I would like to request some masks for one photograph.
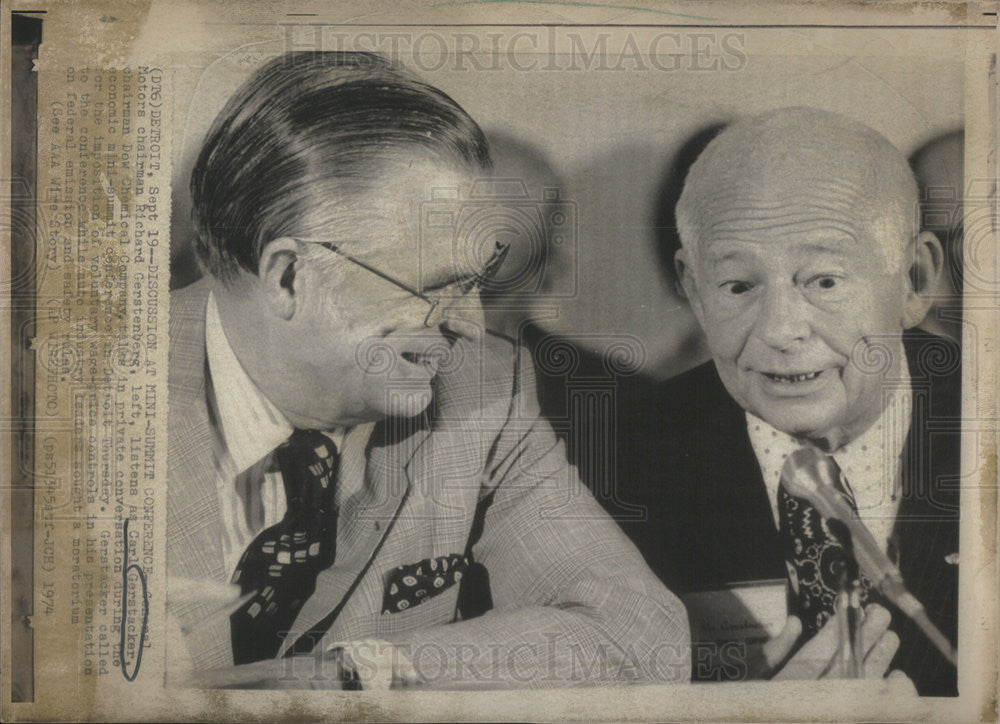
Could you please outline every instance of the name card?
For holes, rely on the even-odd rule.
[[[787,616],[786,589],[788,583],[783,579],[734,584],[725,588],[684,594],[681,598],[687,609],[692,637],[692,681],[732,681],[747,680],[750,671],[749,660],[754,647],[758,647],[782,630]]]

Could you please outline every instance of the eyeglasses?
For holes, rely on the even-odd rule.
[[[447,310],[473,293],[481,290],[484,285],[495,277],[506,257],[510,247],[509,243],[495,242],[494,250],[481,272],[473,276],[450,283],[433,294],[424,293],[340,249],[336,244],[326,241],[303,239],[299,238],[297,241],[317,244],[331,251],[374,274],[428,304],[430,307],[424,320],[425,327],[431,328],[439,326],[445,319],[444,315]]]

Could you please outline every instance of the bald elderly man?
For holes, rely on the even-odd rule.
[[[758,674],[773,675],[787,654],[825,646],[831,655],[838,640],[827,623],[838,595],[856,577],[860,599],[869,604],[871,637],[891,652],[899,644],[889,668],[909,675],[922,695],[955,695],[956,670],[901,613],[869,588],[865,570],[856,571],[842,528],[832,532],[801,500],[778,489],[784,460],[801,447],[832,456],[844,479],[842,494],[853,498],[861,520],[925,606],[933,623],[954,643],[956,635],[960,381],[960,353],[955,343],[918,331],[942,267],[942,250],[934,235],[917,229],[917,187],[906,161],[889,142],[873,130],[836,114],[801,108],[775,111],[731,125],[711,142],[691,169],[676,211],[682,246],[675,259],[681,285],[706,336],[713,360],[663,384],[654,395],[623,386],[617,413],[647,435],[627,435],[619,448],[618,499],[645,506],[647,520],[624,526],[663,581],[677,593],[724,589],[736,583],[778,579],[788,580],[788,624]],[[891,633],[878,637],[890,618],[880,604],[891,612]],[[828,674],[822,661],[810,675]]]

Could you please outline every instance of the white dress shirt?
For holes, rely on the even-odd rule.
[[[912,408],[912,393],[904,355],[900,379],[887,382],[882,391],[887,399],[882,415],[861,435],[832,453],[854,494],[860,519],[886,552],[899,505],[899,490],[901,483],[901,457],[909,430]],[[777,494],[781,470],[786,459],[794,451],[808,444],[776,429],[763,420],[748,412],[746,416],[749,437],[765,483],[776,526],[778,522]]]
[[[210,293],[206,313],[206,348],[211,386],[210,401],[220,422],[223,451],[216,477],[216,484],[223,526],[222,539],[227,576],[231,576],[244,551],[259,533],[280,521],[286,512],[286,503],[282,478],[273,460],[273,451],[293,433],[293,426],[248,376],[231,347],[223,329],[214,295]],[[365,463],[364,450],[374,424],[367,424],[349,428],[339,428],[323,432],[337,445],[341,456],[336,499],[338,504],[363,486]]]

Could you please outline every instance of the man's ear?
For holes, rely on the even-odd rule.
[[[903,325],[905,329],[913,328],[922,322],[934,301],[933,295],[938,286],[944,265],[944,254],[941,244],[932,232],[924,231],[917,236],[907,256],[909,267],[906,271],[908,284],[906,290],[903,311]]]
[[[683,247],[675,253],[675,269],[680,285],[680,292],[689,302],[699,323],[703,323],[703,313],[701,300],[699,295],[690,253],[687,248]]]
[[[286,320],[291,318],[295,312],[300,290],[297,285],[301,286],[297,267],[300,263],[300,251],[299,242],[291,238],[283,237],[266,244],[262,251],[258,269],[258,278],[261,285],[265,302],[276,316]]]

